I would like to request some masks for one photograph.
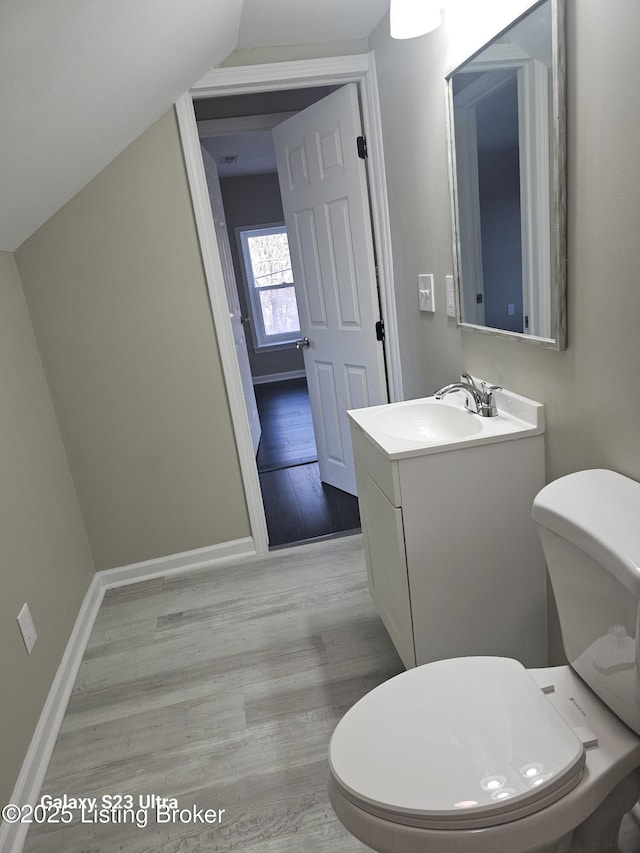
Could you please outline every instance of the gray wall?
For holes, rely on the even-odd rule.
[[[624,0],[613,5],[605,0],[568,0],[568,197],[569,349],[561,353],[459,330],[445,315],[444,276],[452,271],[443,78],[456,51],[455,34],[445,26],[432,34],[407,42],[392,42],[388,35],[388,21],[381,24],[372,37],[378,71],[401,332],[403,369],[408,397],[429,394],[464,369],[544,402],[547,415],[547,476],[550,480],[575,470],[600,466],[613,468],[640,481],[640,396],[637,392],[640,369],[640,172],[638,168],[638,139],[640,135],[640,101],[630,95],[629,82],[640,74],[640,3]],[[435,272],[438,287],[435,317],[421,317],[415,307],[415,277],[418,272]]]
[[[242,266],[235,229],[244,226],[256,226],[284,222],[278,175],[270,174],[241,176],[221,179],[220,183],[242,313],[249,317],[246,290],[243,281]],[[251,330],[247,330],[248,353],[253,377],[260,378],[273,374],[304,370],[303,353],[292,346],[270,352],[255,352]]]
[[[189,194],[175,116],[172,109],[124,152],[21,247],[15,254],[98,570],[203,547],[251,535],[236,448]]]
[[[445,317],[444,276],[452,271],[452,252],[449,204],[447,146],[445,133],[444,86],[440,70],[446,66],[446,44],[434,35],[403,41],[390,40],[389,21],[385,17],[373,35],[370,43],[375,55],[381,114],[394,269],[394,279],[404,396],[408,399],[424,396],[452,380],[460,360],[460,336],[453,323]],[[419,273],[434,273],[436,289],[436,311],[434,315],[419,312],[417,278]]]
[[[13,255],[0,252],[0,475],[0,685],[0,804],[8,803],[28,746],[75,621],[80,604],[94,574],[93,561],[83,521]],[[39,638],[31,654],[27,656],[15,619],[24,602],[28,603]]]

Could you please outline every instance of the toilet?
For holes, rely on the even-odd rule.
[[[329,798],[339,819],[352,834],[378,853],[603,853],[616,850],[621,817],[640,799],[640,679],[637,642],[640,616],[640,484],[610,470],[587,470],[561,478],[544,487],[534,501],[533,516],[538,526],[557,605],[568,666],[529,670],[510,658],[466,657],[428,663],[394,677],[367,694],[349,710],[336,727],[329,748]]]

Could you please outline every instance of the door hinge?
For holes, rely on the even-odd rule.
[[[367,146],[366,137],[362,136],[358,136],[356,141],[357,143],[357,149],[358,155],[360,159],[367,159],[368,155],[367,150]]]
[[[375,323],[376,339],[381,342],[384,342],[385,338],[385,329],[383,320],[380,320]]]

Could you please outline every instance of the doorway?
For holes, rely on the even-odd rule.
[[[258,554],[268,550],[268,538],[262,497],[245,405],[242,392],[221,271],[221,260],[213,234],[211,210],[207,192],[194,113],[194,101],[207,98],[327,85],[336,86],[349,82],[357,83],[362,104],[363,126],[369,149],[369,185],[374,237],[377,249],[377,270],[380,287],[380,299],[387,331],[384,348],[389,386],[389,397],[392,401],[403,399],[396,312],[393,287],[390,232],[374,63],[372,54],[241,67],[214,69],[175,104],[197,228],[208,285],[213,317],[226,379],[230,411],[235,431],[254,547]]]
[[[317,459],[317,454],[306,379],[302,377],[271,383],[261,383],[255,387],[262,434],[257,456],[257,464],[271,549],[320,538],[330,538],[360,531],[360,518],[357,498],[321,481]]]
[[[226,286],[231,316],[238,312],[244,321],[238,330],[248,354],[237,353],[248,364],[251,388],[243,384],[248,413],[255,407],[261,431],[252,433],[270,548],[359,531],[360,525],[357,497],[322,481],[303,355],[294,345],[301,333],[295,298],[271,128],[324,98],[340,87],[312,88],[199,100],[195,110],[220,254],[229,261],[225,274],[234,281]]]

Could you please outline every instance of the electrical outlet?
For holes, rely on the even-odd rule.
[[[418,274],[419,300],[420,311],[435,313],[434,292],[434,278],[433,274]]]
[[[447,275],[445,278],[446,286],[445,284],[446,298],[446,310],[447,316],[454,318],[456,317],[456,309],[455,288],[453,275]]]
[[[30,654],[37,640],[37,634],[29,608],[26,602],[21,609],[17,617],[17,621],[20,629],[27,653]]]

